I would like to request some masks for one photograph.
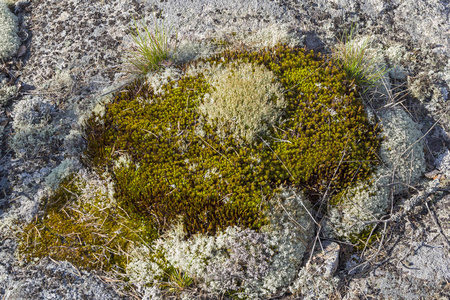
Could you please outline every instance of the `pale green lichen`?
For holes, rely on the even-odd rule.
[[[368,181],[360,182],[355,186],[347,189],[335,196],[330,204],[327,217],[329,221],[324,228],[328,235],[335,236],[349,240],[354,240],[365,229],[362,222],[369,221],[374,221],[378,219],[386,212],[390,202],[390,190],[389,185],[392,173],[386,168],[380,167],[372,176],[372,182]]]
[[[15,105],[12,113],[14,118],[12,124],[14,130],[14,134],[10,140],[10,146],[15,152],[18,157],[34,157],[40,152],[45,151],[49,151],[50,141],[54,138],[54,134],[57,128],[51,124],[52,117],[55,110],[52,105],[37,97],[33,97],[25,97]]]
[[[52,76],[53,77],[42,84],[42,89],[49,90],[56,92],[60,92],[65,89],[70,88],[71,88],[74,83],[71,70],[69,69],[63,69],[61,70],[57,68],[56,67],[55,72],[56,73]]]
[[[181,78],[181,71],[176,68],[166,68],[161,71],[159,71],[151,72],[147,73],[146,78],[147,83],[151,86],[153,90],[156,95],[161,95],[159,94],[164,93],[163,86],[168,84],[170,80],[177,80]],[[148,99],[146,100],[150,100],[152,99]]]
[[[268,128],[279,120],[282,111],[286,105],[283,95],[283,91],[280,83],[276,82],[276,78],[274,74],[262,65],[255,65],[247,63],[243,63],[238,66],[228,66],[209,75],[207,78],[208,83],[214,87],[213,93],[206,94],[203,102],[198,108],[201,113],[207,117],[207,120],[210,125],[217,125],[219,136],[224,136],[224,131],[231,131],[236,138],[242,137],[247,141],[251,141],[259,134],[263,134]]]
[[[11,56],[16,53],[19,47],[21,42],[17,34],[18,30],[18,21],[16,16],[9,10],[8,5],[4,2],[0,0],[0,59],[7,59]]]
[[[262,232],[268,232],[272,239],[273,244],[276,245],[276,254],[272,257],[271,266],[271,270],[267,276],[263,279],[263,289],[265,295],[269,295],[283,289],[286,291],[288,286],[295,278],[300,267],[306,249],[314,235],[314,222],[310,214],[311,206],[309,202],[301,192],[294,189],[283,189],[272,199],[273,203],[269,215],[271,220],[270,224],[262,228]]]
[[[333,292],[337,291],[339,282],[339,278],[336,277],[326,278],[322,276],[324,274],[318,274],[314,273],[306,267],[303,267],[299,272],[296,279],[290,287],[290,291],[305,300],[325,300],[330,299]]]
[[[330,203],[328,214],[329,221],[325,230],[331,234],[358,243],[366,243],[359,236],[366,233],[368,229],[364,224],[368,222],[374,222],[387,213],[392,200],[391,192],[395,195],[405,191],[408,187],[417,183],[425,170],[425,161],[423,147],[422,134],[417,125],[407,113],[399,106],[382,111],[379,115],[383,130],[384,139],[380,148],[380,156],[383,163],[372,176],[370,180],[360,182],[355,186],[342,191],[334,197]]]
[[[249,229],[243,230],[237,227],[229,227],[224,231],[212,236],[201,234],[196,234],[187,239],[182,224],[179,224],[149,247],[145,246],[134,249],[130,256],[131,260],[128,266],[127,271],[132,282],[151,283],[158,284],[164,276],[167,268],[171,266],[182,271],[201,282],[201,286],[206,290],[217,294],[232,293],[239,299],[265,297],[286,288],[294,280],[300,266],[304,252],[314,233],[312,219],[308,212],[311,206],[301,193],[292,189],[282,189],[280,193],[271,200],[270,225],[263,227],[260,233]]]
[[[17,87],[14,85],[9,84],[7,78],[2,74],[0,74],[0,105],[3,105],[17,93]]]
[[[78,160],[74,158],[66,158],[55,168],[53,169],[49,175],[45,178],[45,182],[48,187],[53,190],[57,189],[58,186],[62,180],[66,178],[70,175],[77,170],[81,168],[81,166]]]
[[[395,107],[380,113],[380,119],[385,138],[380,147],[380,157],[388,169],[392,170],[396,182],[401,182],[395,188],[395,193],[399,193],[410,185],[414,185],[419,179],[425,171],[425,164],[423,136],[417,124],[405,110],[400,107]]]

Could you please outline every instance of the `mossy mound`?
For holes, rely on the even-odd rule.
[[[267,262],[271,267],[266,279],[250,290],[268,295],[289,284],[295,277],[303,254],[313,234],[307,197],[330,188],[337,192],[369,177],[376,162],[375,154],[379,146],[378,129],[368,122],[360,99],[355,96],[353,86],[333,63],[303,49],[280,45],[255,52],[231,51],[182,66],[180,78],[162,83],[157,90],[145,81],[137,80],[115,95],[102,113],[95,113],[85,123],[86,148],[82,158],[86,164],[102,177],[94,180],[78,175],[62,182],[54,194],[43,203],[42,214],[24,229],[19,245],[19,255],[29,259],[46,256],[59,260],[67,260],[83,268],[120,272],[133,281],[131,270],[136,270],[150,281],[171,281],[167,273],[195,275],[208,281],[208,275],[190,274],[191,261],[186,261],[186,255],[171,257],[156,247],[181,220],[183,234],[179,244],[188,245],[197,239],[213,240],[232,227],[268,236],[274,252]],[[149,251],[142,253],[144,264],[132,259],[131,255],[143,247]],[[249,87],[240,93],[237,85]],[[110,184],[105,187],[105,179],[110,177]],[[228,98],[227,89],[235,97]]]
[[[159,230],[165,230],[181,215],[186,233],[212,233],[234,225],[257,230],[268,221],[264,217],[265,199],[272,197],[282,183],[311,192],[320,192],[328,188],[341,189],[367,177],[376,161],[376,153],[379,143],[378,130],[368,123],[361,101],[354,93],[354,86],[346,79],[344,71],[340,70],[330,61],[303,49],[280,45],[256,52],[227,51],[211,58],[199,60],[184,66],[183,71],[204,63],[218,68],[235,68],[239,71],[239,66],[250,63],[255,66],[253,72],[260,72],[262,66],[274,74],[274,84],[281,84],[285,107],[275,122],[259,117],[260,125],[268,130],[256,131],[253,140],[237,136],[234,127],[221,126],[227,122],[221,115],[211,121],[199,109],[212,94],[220,88],[207,80],[208,70],[192,75],[186,75],[177,81],[172,81],[162,87],[163,92],[156,95],[146,82],[137,81],[127,87],[126,91],[117,94],[112,102],[107,104],[104,116],[95,115],[86,122],[87,146],[85,157],[92,167],[111,171],[115,179],[117,200],[132,211],[146,218]],[[271,93],[269,98],[263,93],[266,103],[281,101],[279,93]],[[116,165],[115,161],[125,154],[132,160],[127,164]],[[245,115],[240,112],[239,118],[226,117],[237,121]],[[238,125],[251,129],[244,121]],[[226,76],[233,77],[233,72],[225,72]],[[255,95],[242,93],[243,98]],[[261,82],[253,82],[259,87]]]

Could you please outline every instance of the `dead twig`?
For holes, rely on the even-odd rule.
[[[429,207],[427,202],[425,202],[425,206],[426,206],[429,213],[435,224],[447,245],[450,247],[450,243],[448,239],[444,233],[443,232],[442,227],[441,227],[435,214],[433,210],[432,212]]]

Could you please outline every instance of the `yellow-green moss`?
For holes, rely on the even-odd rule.
[[[236,137],[236,132],[229,128],[218,128],[223,120],[208,120],[199,108],[216,89],[203,73],[183,77],[162,87],[163,93],[154,93],[151,87],[144,82],[137,80],[115,95],[113,101],[107,104],[104,115],[93,115],[85,124],[86,149],[83,155],[84,162],[99,173],[108,172],[114,180],[114,205],[100,209],[98,205],[103,196],[94,194],[89,202],[79,200],[83,183],[74,178],[64,181],[53,197],[49,198],[37,220],[26,227],[18,250],[27,258],[47,256],[60,260],[67,260],[79,266],[106,270],[124,269],[127,263],[126,252],[132,246],[143,242],[149,244],[181,217],[185,231],[189,234],[200,232],[210,234],[233,225],[257,230],[268,222],[264,213],[271,198],[282,183],[312,193],[323,192],[328,186],[337,192],[369,176],[376,160],[375,154],[380,141],[377,136],[379,130],[368,123],[361,101],[354,93],[355,87],[346,79],[344,71],[337,68],[334,63],[303,49],[281,45],[257,52],[229,51],[182,66],[184,70],[201,63],[238,69],[241,64],[252,64],[262,66],[274,75],[273,84],[281,86],[284,110],[269,124],[261,117],[261,126],[266,126],[264,131],[257,131],[251,140]],[[129,157],[129,163],[116,163],[125,156]],[[265,100],[276,102],[281,99],[279,95]],[[155,262],[162,260],[156,257]]]
[[[92,194],[92,198],[87,201],[79,198],[82,194],[83,182],[77,177],[72,176],[63,181],[53,196],[47,199],[41,208],[42,212],[36,219],[25,227],[19,238],[19,244],[18,251],[23,258],[30,260],[35,257],[41,258],[47,256],[57,260],[66,260],[80,267],[91,269],[97,269],[106,271],[115,270],[123,272],[127,263],[127,250],[134,244],[151,241],[157,236],[157,232],[140,216],[127,213],[116,205],[105,205],[105,196],[97,191]]]
[[[369,225],[363,230],[358,234],[354,234],[350,236],[350,241],[354,246],[357,251],[362,251],[367,247],[368,247],[381,238],[381,233],[380,231],[376,229],[374,231],[374,225]]]
[[[275,75],[285,92],[286,108],[280,121],[263,135],[259,135],[253,142],[243,145],[234,138],[232,133],[223,137],[217,137],[217,125],[201,121],[203,117],[198,109],[206,95],[215,90],[201,73],[195,76],[185,76],[177,82],[171,82],[163,87],[164,93],[156,96],[149,86],[136,80],[125,92],[117,94],[113,102],[107,105],[106,113],[100,123],[95,116],[86,123],[88,145],[85,158],[96,168],[112,170],[116,183],[116,194],[118,201],[149,220],[156,227],[166,229],[180,214],[183,218],[185,229],[188,233],[215,231],[233,225],[257,229],[264,224],[264,198],[272,196],[276,187],[284,182],[313,192],[322,191],[328,186],[334,189],[340,189],[368,176],[376,159],[375,155],[378,145],[377,130],[368,123],[361,101],[354,95],[354,87],[347,81],[344,71],[338,69],[331,61],[326,62],[319,56],[301,49],[280,46],[251,53],[243,51],[227,51],[212,58],[200,60],[208,63],[229,65],[245,63],[263,65]],[[130,166],[113,169],[115,160],[124,153],[129,154],[133,162]]]

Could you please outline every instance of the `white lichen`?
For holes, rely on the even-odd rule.
[[[181,223],[178,224],[150,246],[136,247],[130,256],[131,260],[127,267],[127,273],[132,281],[144,284],[157,283],[158,279],[164,274],[164,268],[170,266],[187,273],[190,277],[198,280],[203,288],[207,291],[220,294],[229,291],[239,292],[235,297],[244,298],[252,298],[265,297],[282,290],[286,290],[288,285],[294,280],[300,267],[304,252],[314,233],[313,222],[307,211],[310,206],[301,193],[288,188],[271,200],[271,208],[268,212],[270,224],[263,227],[261,232],[237,227],[230,227],[212,237],[202,234],[196,234],[187,239]]]
[[[37,127],[27,127],[23,128],[19,131],[16,131],[11,139],[9,144],[10,148],[14,151],[17,157],[24,157],[31,158],[37,156],[41,152],[47,153],[50,151],[49,146],[53,137],[55,133],[55,128],[49,125]]]
[[[348,240],[358,235],[366,228],[363,224],[377,220],[386,213],[391,203],[390,193],[399,194],[412,185],[416,184],[425,170],[425,161],[423,148],[422,135],[417,125],[402,108],[394,107],[379,114],[383,130],[384,139],[381,143],[380,150],[381,164],[368,181],[360,182],[335,196],[333,200],[334,204],[329,206],[328,215],[328,222],[325,229],[328,233]]]
[[[275,75],[265,67],[261,65],[255,65],[247,63],[243,63],[236,66],[229,66],[222,69],[217,68],[213,74],[207,74],[207,81],[214,88],[211,94],[206,94],[198,109],[200,113],[206,117],[208,123],[217,125],[218,130],[217,134],[222,138],[230,134],[236,138],[251,141],[259,134],[264,134],[267,129],[278,121],[286,104],[284,100],[282,88],[280,83],[275,81]]]
[[[106,112],[106,105],[112,101],[113,99],[112,91],[116,90],[118,87],[114,86],[103,90],[101,95],[96,95],[88,97],[84,101],[80,101],[74,104],[74,110],[78,118],[78,124],[82,124],[95,114],[96,116],[96,121],[102,123],[104,122],[103,118]]]
[[[146,76],[146,80],[148,84],[152,87],[153,91],[156,95],[159,95],[163,93],[163,91],[162,87],[167,84],[171,81],[176,81],[180,79],[181,77],[181,73],[179,69],[175,68],[164,68],[163,71],[149,72]]]
[[[17,34],[18,32],[18,20],[16,16],[10,11],[6,3],[0,0],[0,59],[6,60],[17,52],[21,42]]]

